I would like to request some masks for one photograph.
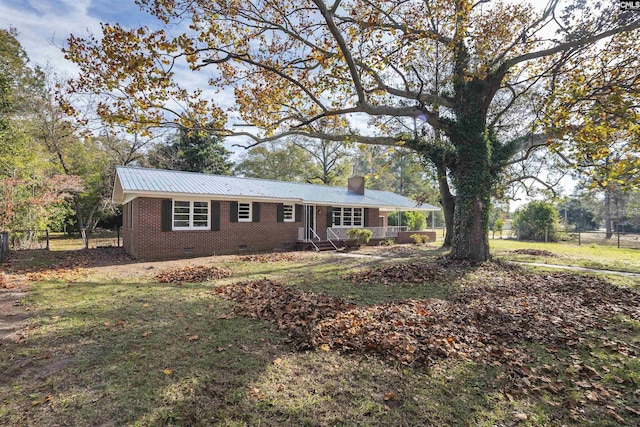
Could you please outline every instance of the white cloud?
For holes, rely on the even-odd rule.
[[[57,73],[64,75],[72,75],[77,73],[77,67],[64,59],[64,56],[60,49],[65,43],[70,33],[86,34],[87,31],[99,32],[99,20],[87,14],[87,10],[90,4],[89,0],[64,0],[58,1],[36,0],[23,1],[17,2],[0,3],[0,26],[4,28],[15,27],[19,33],[18,39],[27,53],[32,63],[40,66],[51,65]]]

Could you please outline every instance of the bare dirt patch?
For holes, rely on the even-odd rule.
[[[5,342],[20,342],[24,340],[26,336],[25,331],[27,321],[29,317],[29,313],[24,306],[24,300],[27,296],[28,288],[24,282],[13,276],[0,272],[0,347]]]

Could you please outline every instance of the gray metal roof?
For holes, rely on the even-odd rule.
[[[116,181],[114,185],[113,198],[114,202],[121,203],[128,197],[142,196],[163,197],[179,195],[196,197],[201,196],[224,199],[242,198],[247,199],[275,199],[300,203],[373,207],[392,209],[419,210],[430,211],[440,209],[431,205],[425,204],[419,206],[414,202],[403,196],[392,192],[366,189],[364,195],[349,193],[345,187],[335,187],[320,185],[250,178],[144,168],[117,166]]]

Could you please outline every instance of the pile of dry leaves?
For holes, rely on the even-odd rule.
[[[523,255],[541,256],[548,257],[557,257],[558,255],[554,253],[547,250],[533,249],[519,249],[511,251],[514,252],[512,253]]]
[[[10,287],[6,278],[5,279],[5,274],[4,272],[0,272],[0,288],[10,288]]]
[[[313,328],[324,319],[331,318],[344,311],[354,309],[355,305],[347,303],[339,299],[320,294],[305,292],[268,279],[263,279],[222,286],[215,291],[236,303],[233,313],[275,322],[280,328],[288,331],[298,342],[302,347],[309,346],[309,338],[313,333]]]
[[[299,261],[304,259],[308,259],[308,255],[301,253],[265,253],[263,254],[257,254],[247,255],[239,257],[240,261],[246,262],[267,263],[280,262]]]
[[[161,283],[172,283],[176,284],[197,283],[224,278],[231,276],[232,273],[230,269],[218,267],[196,266],[191,267],[186,267],[178,269],[164,271],[154,276],[155,280]]]
[[[33,272],[26,273],[27,278],[32,281],[59,280],[74,281],[82,278],[86,276],[88,270],[78,267],[72,267],[70,268],[60,268],[44,270]]]
[[[338,299],[319,294],[303,292],[265,279],[226,286],[218,289],[220,293],[236,302],[235,313],[270,320],[299,340],[299,346],[326,346],[347,351],[378,353],[386,359],[409,363],[429,363],[439,358],[450,357],[473,359],[492,357],[503,358],[513,354],[519,358],[517,345],[526,341],[542,344],[551,348],[572,348],[580,342],[582,333],[601,328],[604,320],[616,314],[624,314],[640,321],[640,296],[635,292],[619,288],[599,278],[560,273],[519,276],[513,275],[511,280],[491,286],[484,286],[462,292],[452,301],[434,299],[393,302],[370,306],[354,306]],[[629,346],[621,345],[628,352],[636,352]]]
[[[354,283],[366,283],[373,282],[387,285],[399,283],[419,283],[430,282],[444,279],[446,277],[444,268],[437,264],[430,264],[414,262],[412,263],[399,263],[382,266],[341,276],[342,279],[350,281]]]

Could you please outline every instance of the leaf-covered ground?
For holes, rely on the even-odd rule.
[[[490,263],[476,271],[486,280],[467,287],[450,301],[439,299],[408,300],[365,306],[355,306],[338,298],[297,290],[267,279],[222,286],[217,291],[236,303],[233,313],[274,322],[292,338],[298,347],[375,355],[386,362],[430,366],[439,360],[454,358],[502,367],[502,391],[505,396],[549,395],[548,402],[569,408],[571,419],[585,421],[583,405],[605,401],[608,415],[621,422],[626,422],[624,416],[637,421],[640,414],[635,408],[640,402],[639,377],[624,379],[612,374],[617,364],[592,366],[582,360],[579,352],[597,348],[612,356],[620,355],[637,363],[640,350],[638,339],[612,338],[607,332],[618,327],[620,318],[640,323],[640,296],[637,292],[617,287],[600,278],[562,273],[531,274],[515,268],[500,272],[500,267]],[[423,277],[425,282],[444,277],[442,258],[439,263],[398,263],[346,275],[342,278],[363,284],[372,281],[389,285],[400,283],[415,285]],[[555,362],[536,367],[539,361],[530,349],[531,345],[543,348]]]
[[[154,279],[160,283],[172,283],[176,284],[197,283],[209,281],[224,278],[231,276],[232,272],[229,268],[199,266],[191,266],[164,271],[155,275]]]
[[[59,253],[42,251],[20,253],[2,265],[4,284],[0,286],[0,322],[14,324],[0,343],[0,425],[429,425],[520,425],[623,426],[640,424],[640,313],[636,279],[533,271],[500,261],[478,265],[451,261],[434,248],[405,245],[399,247],[363,248],[357,253],[377,256],[353,258],[328,254],[299,253],[212,257],[141,264],[126,258],[121,250],[109,249]],[[560,246],[545,246],[560,255]]]
[[[239,261],[244,262],[269,263],[288,261],[293,261],[308,260],[309,258],[308,254],[297,252],[282,252],[280,253],[270,253],[252,254],[239,257]]]

